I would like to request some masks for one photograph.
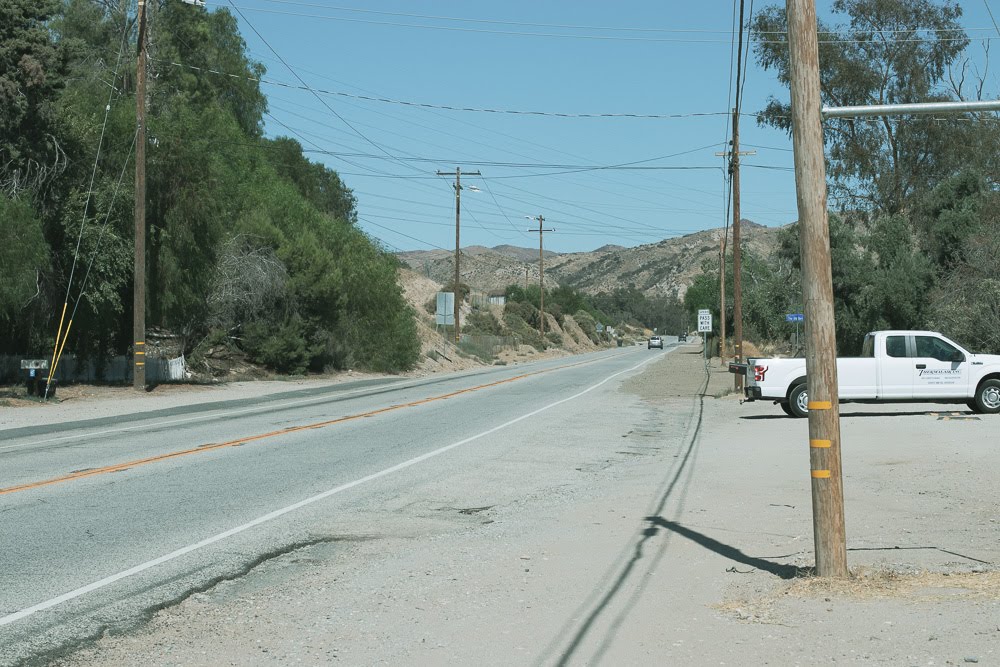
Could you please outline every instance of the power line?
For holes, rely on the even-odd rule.
[[[368,143],[387,155],[390,155],[386,149],[368,137],[357,129],[326,102],[317,92],[310,88],[303,78],[284,59],[271,45],[248,19],[232,0],[227,0],[229,5],[234,9],[257,36],[282,63],[303,86],[310,92],[336,117],[356,134]]]
[[[472,107],[427,103],[356,94],[339,91],[310,87],[300,78],[301,86],[278,81],[225,72],[219,70],[170,61],[160,61],[171,66],[191,69],[228,77],[245,79],[259,83],[297,90],[305,90],[317,95],[322,94],[367,101],[431,109],[465,112],[566,118],[621,118],[644,119],[679,119],[697,117],[728,116],[729,112],[685,112],[669,114],[658,114],[631,112],[562,112]],[[371,143],[369,139],[356,130],[357,134]],[[334,112],[337,117],[344,120],[340,115]]]
[[[624,26],[603,26],[528,22],[429,15],[335,6],[291,0],[262,0],[274,4],[310,7],[338,11],[376,15],[480,24],[582,30],[594,30],[678,34],[719,34],[727,31],[703,29],[647,28]],[[921,31],[937,33],[945,33],[962,31],[981,31],[992,30],[989,28],[971,28],[963,29],[945,28],[939,29],[922,27]],[[871,32],[890,34],[913,32],[909,29],[879,29]],[[787,31],[768,31],[761,34],[787,34]],[[829,34],[828,30],[819,34]]]
[[[334,16],[323,14],[274,10],[255,7],[243,7],[248,11],[275,15],[279,15],[353,23],[456,32],[565,39],[584,39],[602,41],[670,43],[687,43],[722,44],[729,42],[724,39],[665,38],[543,32],[532,32],[488,29],[453,26],[406,23]],[[915,42],[956,42],[967,41],[968,37],[964,35],[957,37],[949,37],[928,39],[924,38],[911,38],[893,39],[894,43]],[[856,39],[820,39],[819,44],[842,43],[851,43]],[[758,39],[758,43],[773,43],[782,44],[787,43],[787,39]],[[979,39],[990,41],[1000,38],[984,37]],[[220,6],[222,3],[206,3],[213,6]]]
[[[988,13],[995,29],[1000,36],[1000,26],[998,26],[997,22],[993,15],[992,11],[987,0],[983,0],[986,7]]]

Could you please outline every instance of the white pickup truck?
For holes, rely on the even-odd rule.
[[[840,402],[906,402],[963,403],[976,412],[986,414],[1000,413],[1000,355],[973,354],[939,333],[927,331],[877,331],[865,336],[861,357],[836,359]],[[806,363],[804,358],[763,359],[749,358],[746,364],[730,364],[730,372],[746,375],[744,391],[747,401],[773,400],[791,417],[805,417],[807,413]]]

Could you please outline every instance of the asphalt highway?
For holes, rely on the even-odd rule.
[[[519,434],[534,420],[587,420],[587,404],[663,353],[643,346],[425,379],[368,380],[253,399],[205,404],[100,419],[4,430],[0,440],[0,664],[44,663],[105,632],[125,632],[156,612],[222,580],[239,576],[263,561],[317,540],[312,521],[405,485],[412,470],[445,475],[455,466],[475,467],[477,451],[486,456],[515,423]]]

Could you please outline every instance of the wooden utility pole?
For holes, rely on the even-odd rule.
[[[787,24],[790,53],[790,77],[794,160],[798,210],[806,339],[809,438],[816,569],[818,576],[841,577],[848,575],[844,512],[834,310],[825,178],[816,10],[814,0],[786,0]]]
[[[546,231],[556,231],[553,229],[543,229],[544,218],[541,214],[534,218],[529,218],[538,221],[538,229],[529,229],[530,232],[537,232],[539,235],[539,275],[540,297],[540,333],[544,340],[545,328],[544,291],[544,266],[543,243],[543,233]]]
[[[146,0],[138,0],[137,38],[136,105],[137,134],[136,139],[134,211],[134,278],[133,323],[134,356],[133,367],[133,385],[135,389],[144,390],[146,384],[145,361],[145,307],[146,303],[145,266],[145,154],[146,140],[145,125],[147,40],[146,35]]]
[[[728,234],[727,230],[723,227],[723,233],[720,239],[720,314],[719,318],[720,336],[720,362],[722,366],[726,365],[725,355],[726,333],[726,292],[725,277],[726,245]],[[708,343],[708,337],[706,334],[705,338],[706,356],[706,360],[711,358],[707,351]]]
[[[732,168],[733,198],[733,241],[734,275],[733,285],[734,299],[734,353],[736,362],[742,361],[742,305],[740,219],[741,221],[740,202],[739,139],[739,116],[738,109],[733,109],[733,131],[731,164]],[[741,390],[743,376],[734,373],[736,390]]]
[[[456,344],[460,342],[460,307],[461,303],[460,294],[460,209],[461,200],[460,195],[462,189],[460,181],[461,173],[460,166],[453,172],[445,172],[437,171],[438,176],[455,176],[454,186],[455,194],[455,232],[456,236],[454,260],[454,311],[453,316],[454,320],[455,340]],[[478,170],[473,172],[467,172],[467,175],[482,175]]]
[[[734,315],[733,332],[735,361],[742,362],[742,292],[741,269],[741,245],[740,170],[740,156],[747,155],[756,155],[756,151],[739,151],[739,114],[738,109],[734,108],[732,125],[733,129],[732,150],[715,154],[719,156],[725,156],[730,158],[730,166],[729,171],[732,179],[733,233],[734,279],[733,283],[734,301]],[[743,375],[734,374],[736,390],[740,391],[743,387]]]

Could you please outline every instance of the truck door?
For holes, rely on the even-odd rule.
[[[916,335],[915,346],[913,386],[914,398],[960,398],[968,395],[969,374],[969,362],[963,352],[946,341],[936,337]]]
[[[880,372],[879,383],[879,398],[906,399],[912,398],[912,394],[914,374],[914,361],[907,355],[906,335],[887,335],[885,339],[885,354],[880,356],[878,363]]]

